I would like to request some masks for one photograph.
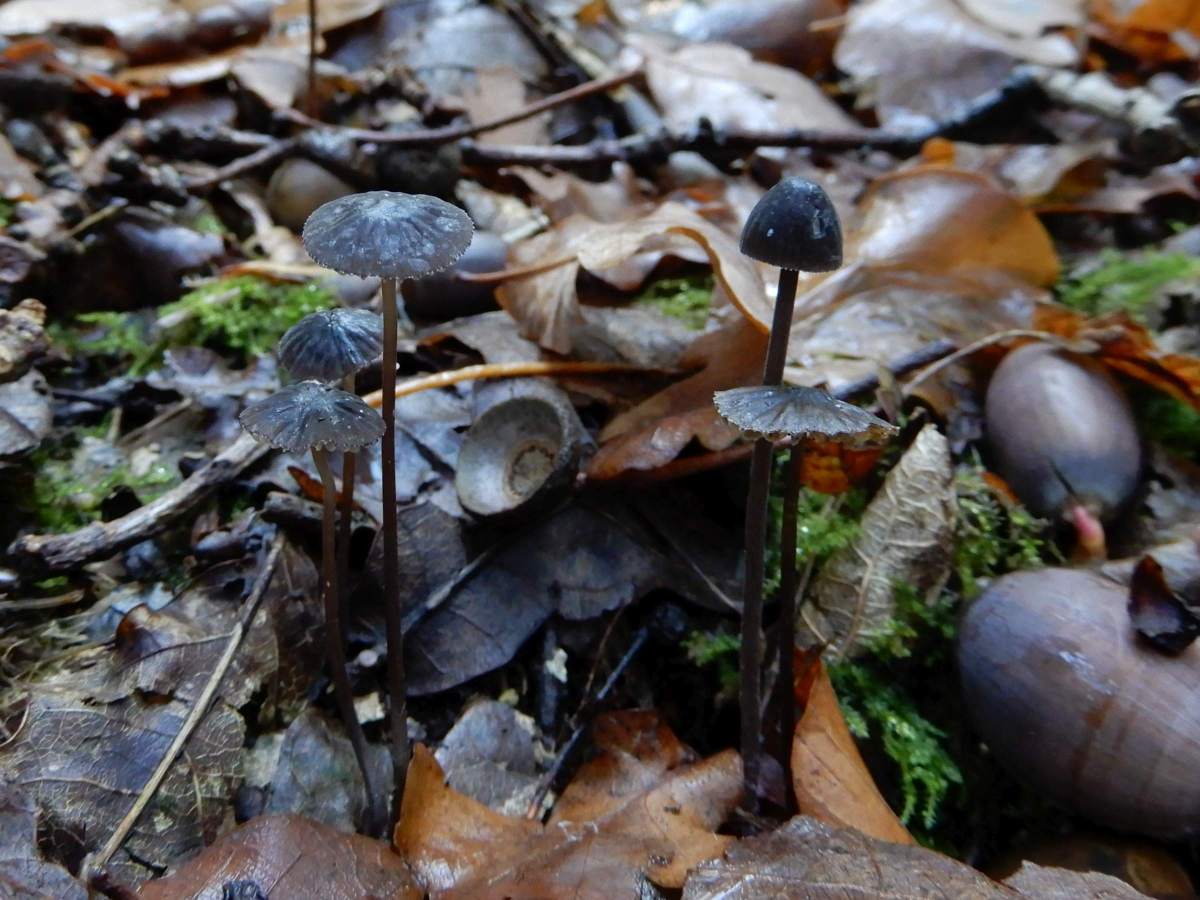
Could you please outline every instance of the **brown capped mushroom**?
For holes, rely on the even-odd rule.
[[[1004,766],[1048,797],[1091,820],[1115,829],[1172,839],[1200,835],[1200,695],[1200,645],[1193,644],[1176,656],[1161,653],[1138,639],[1127,610],[1128,589],[1088,571],[1054,568],[1012,573],[997,580],[969,607],[960,630],[957,653],[965,705],[991,751]]]

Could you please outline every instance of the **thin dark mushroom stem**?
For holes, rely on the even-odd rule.
[[[312,118],[317,118],[316,73],[317,45],[319,38],[317,27],[317,0],[308,0],[307,6],[308,12],[308,33],[307,85],[306,110],[308,115]]]
[[[367,798],[366,829],[371,834],[380,834],[385,822],[382,798],[375,786],[369,770],[366,739],[355,710],[345,651],[345,639],[339,599],[335,536],[336,486],[326,451],[314,449],[312,455],[322,482],[323,493],[322,544],[322,580],[328,662],[336,701],[363,778]]]
[[[804,452],[803,444],[798,444],[790,450],[786,472],[780,553],[781,564],[779,599],[778,647],[779,657],[778,676],[775,695],[778,702],[781,746],[781,764],[785,773],[789,770],[790,748],[796,722],[794,697],[794,654],[798,582],[797,552],[798,540],[798,510]]]
[[[342,476],[342,505],[339,523],[338,546],[338,583],[343,601],[349,596],[349,561],[351,544],[357,452],[347,452],[343,455]],[[355,393],[355,376],[352,372],[343,379],[343,389],[350,393]]]
[[[392,808],[392,821],[396,821],[405,784],[409,752],[407,730],[406,694],[403,647],[403,631],[398,579],[398,539],[395,458],[395,395],[398,329],[397,288],[395,278],[383,278],[382,283],[382,299],[384,326],[384,338],[381,368],[382,415],[385,425],[381,449],[383,522],[383,566],[384,604],[386,623],[388,680],[390,697],[390,720],[394,785]]]
[[[762,741],[762,636],[764,561],[768,500],[773,443],[766,438],[755,441],[751,459],[745,525],[745,566],[740,656],[741,688],[741,748],[748,802],[753,806],[759,789]],[[798,271],[781,269],[763,376],[763,385],[779,385],[782,381],[798,281]]]

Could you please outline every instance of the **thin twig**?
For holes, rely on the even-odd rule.
[[[103,848],[84,866],[87,871],[103,868],[124,842],[158,789],[190,737],[206,713],[244,637],[251,625],[272,578],[285,542],[281,534],[276,536],[263,567],[245,604],[241,616],[228,636],[225,648],[202,692],[193,705],[177,734],[131,807]]]

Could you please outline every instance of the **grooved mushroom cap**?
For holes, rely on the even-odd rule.
[[[884,443],[899,431],[896,427],[858,407],[836,399],[816,388],[800,386],[759,386],[715,392],[714,400],[718,413],[728,422],[750,437],[776,440],[784,437],[817,438],[855,446]]]
[[[833,271],[842,265],[843,243],[839,220],[829,197],[819,185],[800,177],[791,177],[779,182],[761,198],[752,210],[742,230],[740,248],[742,253],[752,258],[786,269],[810,272]]]
[[[287,331],[280,340],[277,350],[278,360],[294,377],[330,382],[340,380],[377,360],[382,352],[382,319],[378,314],[365,310],[334,309],[310,314]]]
[[[269,397],[246,408],[239,417],[244,428],[256,439],[272,447],[295,453],[316,449],[337,452],[354,452],[379,439],[384,431],[384,423],[380,414],[355,395],[316,381],[302,381],[283,388]]]
[[[342,273],[361,276],[405,279],[423,277],[450,266],[469,246],[474,228],[471,218],[458,207],[431,196],[382,191],[374,191],[346,196],[322,205],[307,219],[302,232],[303,244],[310,257],[319,264]]]

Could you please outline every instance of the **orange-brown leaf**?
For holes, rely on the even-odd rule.
[[[815,663],[816,673],[807,692],[803,713],[797,725],[792,744],[791,763],[793,786],[800,812],[835,826],[854,828],[870,836],[898,843],[913,844],[912,838],[882,797],[864,763],[840,710],[836,696],[822,662],[818,658]],[[797,682],[808,677],[801,657],[797,667]]]

